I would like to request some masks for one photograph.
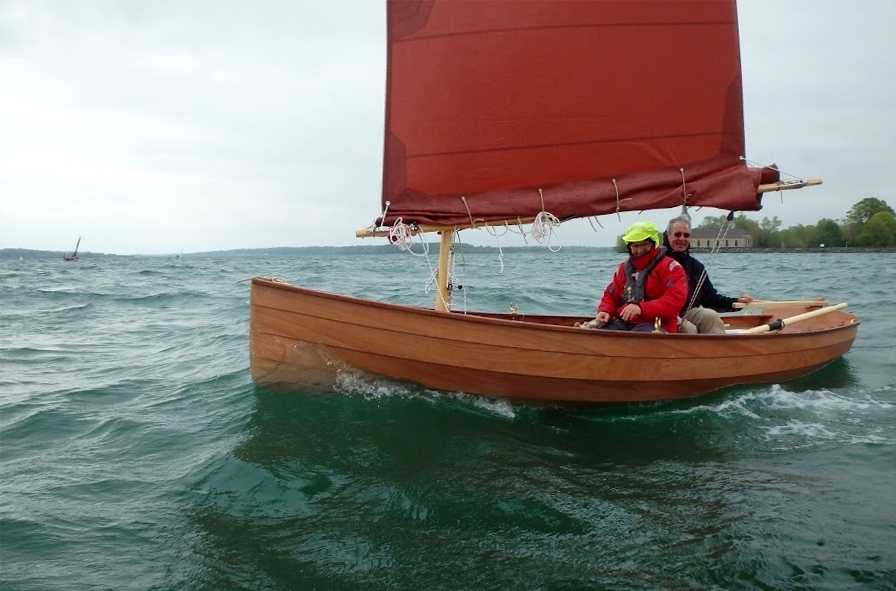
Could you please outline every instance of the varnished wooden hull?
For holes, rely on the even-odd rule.
[[[555,402],[631,402],[684,399],[731,385],[780,382],[808,374],[846,353],[857,335],[858,319],[853,314],[837,311],[789,326],[778,332],[759,334],[701,335],[617,332],[574,328],[577,317],[445,313],[319,292],[261,279],[252,280],[250,299],[250,363],[253,379],[259,384],[280,385],[315,391],[331,388],[339,369],[354,368],[396,379],[411,381],[435,389],[523,400]],[[725,318],[734,328],[747,328],[771,321],[772,315],[736,315]],[[807,311],[808,307],[775,308],[773,318],[785,318]]]

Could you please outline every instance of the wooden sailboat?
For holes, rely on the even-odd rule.
[[[63,255],[63,260],[69,262],[79,261],[78,254],[78,250],[82,237],[79,236],[76,246],[73,252]]]
[[[448,268],[454,233],[473,226],[530,224],[550,215],[560,221],[621,212],[696,206],[732,211],[758,211],[763,192],[817,184],[817,180],[782,183],[774,168],[756,169],[745,164],[741,75],[736,10],[734,0],[653,2],[509,0],[474,2],[414,0],[387,3],[388,42],[385,146],[381,216],[358,236],[390,236],[396,233],[438,232],[441,236],[436,300],[433,309],[421,309],[320,292],[261,278],[252,279],[250,298],[250,367],[256,382],[316,390],[330,386],[338,371],[354,368],[432,388],[524,400],[570,402],[628,402],[688,398],[730,385],[784,381],[810,373],[848,351],[857,333],[858,319],[838,306],[820,308],[799,302],[758,314],[726,317],[733,334],[703,335],[593,331],[575,327],[589,318],[452,312]]]

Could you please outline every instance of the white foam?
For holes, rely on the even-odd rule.
[[[473,396],[465,394],[459,394],[459,399],[471,403],[478,408],[482,409],[507,419],[513,419],[517,416],[513,406],[509,401],[498,398],[488,398],[477,396]]]
[[[461,392],[444,392],[433,390],[422,390],[406,384],[370,374],[360,370],[348,368],[342,368],[337,371],[335,389],[339,392],[351,395],[360,395],[368,399],[378,399],[392,397],[418,398],[433,403],[447,396],[462,403],[468,404],[498,416],[509,419],[514,419],[516,415],[513,404],[505,399],[484,397],[472,395]]]
[[[808,390],[796,393],[786,391],[779,385],[773,385],[768,393],[771,395],[767,398],[770,408],[777,409],[792,409],[841,412],[846,411],[865,411],[877,409],[884,410],[893,408],[893,404],[880,400],[872,399],[867,392],[861,400],[854,397],[844,397],[828,390]]]
[[[768,428],[767,434],[770,437],[798,436],[804,439],[833,441],[838,439],[838,435],[819,423],[809,423],[793,420],[785,424]]]
[[[367,399],[378,399],[396,396],[401,397],[410,397],[414,395],[414,390],[404,384],[370,374],[360,370],[345,368],[337,370],[335,387],[337,391],[345,394],[360,395]]]
[[[871,430],[863,429],[871,415],[890,415],[896,406],[893,402],[892,386],[872,391],[854,391],[849,397],[827,389],[792,392],[778,384],[731,394],[723,399],[679,410],[674,412],[689,414],[702,412],[715,414],[725,421],[733,421],[737,429],[748,428],[777,450],[794,449],[834,443],[842,445],[866,444],[887,445],[896,442],[896,430],[887,426]]]

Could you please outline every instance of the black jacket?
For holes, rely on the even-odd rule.
[[[684,252],[674,252],[664,235],[664,241],[668,249],[667,255],[680,263],[684,269],[688,279],[688,296],[682,314],[691,307],[696,307],[700,306],[712,309],[718,312],[729,312],[734,311],[733,305],[739,298],[724,296],[718,293],[712,284],[708,276],[704,277],[700,292],[694,304],[690,306],[694,291],[704,270],[704,265],[689,254],[689,250]]]

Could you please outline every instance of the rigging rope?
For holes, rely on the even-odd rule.
[[[596,222],[601,229],[603,229],[603,227],[599,220],[596,216],[588,216],[588,220],[590,225],[591,225],[593,231],[598,232],[597,228],[595,228],[594,223]]]
[[[680,172],[682,180],[683,204],[683,209],[686,215],[686,210],[688,203],[688,196],[684,171],[684,168],[680,168]]]
[[[408,225],[403,223],[399,217],[390,229],[389,236],[389,241],[403,251],[408,252],[415,256],[424,256],[428,254],[429,246],[425,241],[415,224]],[[422,253],[414,252],[411,245],[411,238],[416,235],[422,244]]]
[[[727,234],[731,227],[733,227],[732,221],[734,216],[734,212],[730,211],[720,229],[714,244],[711,249],[707,262],[704,266],[693,293],[687,306],[682,313],[682,315],[686,314],[689,310],[693,308],[704,283],[708,275],[708,269],[711,265],[714,259],[714,255],[718,252],[722,241]],[[687,215],[686,208],[683,214]]]
[[[447,282],[446,289],[448,296],[448,301],[441,295],[442,293],[438,288],[438,267],[434,269],[428,256],[426,256],[426,262],[430,269],[430,276],[423,291],[428,294],[434,289],[446,311],[451,311],[451,295],[454,289],[455,276],[454,275],[454,256],[455,248],[453,244],[449,249],[447,265]],[[464,313],[466,313],[466,300],[464,295]],[[462,290],[462,286],[458,286]]]
[[[540,244],[544,244],[546,239],[548,248],[551,252],[555,252],[559,251],[561,247],[557,245],[556,249],[551,246],[552,240],[555,233],[554,228],[559,227],[560,223],[559,219],[545,210],[543,191],[539,188],[542,209],[533,221],[530,233],[534,240]]]
[[[611,179],[615,190],[616,198],[616,209],[617,219],[621,222],[621,217],[620,213],[621,209],[621,202],[633,199],[629,197],[622,199],[620,199],[619,191],[616,179]]]
[[[536,217],[532,224],[531,235],[539,244],[544,244],[546,239],[548,248],[551,252],[556,252],[560,250],[560,245],[555,248],[551,245],[555,234],[554,229],[560,225],[559,219],[547,212],[541,211]]]
[[[777,165],[764,165],[760,163],[749,160],[742,156],[741,159],[747,164],[756,168],[769,168],[777,171],[781,175],[785,175],[790,178],[790,181],[782,179],[780,182],[786,183],[791,181],[804,182],[803,178],[781,170]],[[784,194],[779,185],[778,191],[781,202],[783,204]]]
[[[380,218],[375,218],[370,227],[370,230],[373,231],[378,227],[382,227],[385,223],[387,213],[389,208],[391,204],[391,201],[385,201],[385,207]],[[377,224],[377,220],[379,220],[379,224]]]
[[[471,228],[476,228],[476,222],[473,217],[465,196],[461,196],[461,199],[468,214],[470,220]]]
[[[467,310],[466,303],[466,292],[463,285],[457,279],[455,272],[456,267],[455,260],[456,262],[455,249],[456,245],[462,245],[459,230],[454,229],[455,239],[452,245],[449,257],[448,282],[448,290],[450,294],[453,291],[461,291],[463,302],[462,309],[462,313],[466,314]],[[465,271],[465,258],[463,255],[463,250],[461,247],[461,266]]]

